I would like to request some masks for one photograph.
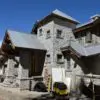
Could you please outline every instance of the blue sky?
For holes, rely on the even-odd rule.
[[[70,15],[78,20],[82,23],[88,21],[90,17],[91,16],[98,13],[99,15],[100,13],[100,0],[0,0],[0,40],[2,40],[4,36],[6,29],[11,29],[19,31],[28,32],[30,32],[35,21],[40,19],[42,18],[48,14],[52,11],[56,9],[58,9]]]

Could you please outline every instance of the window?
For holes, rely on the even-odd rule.
[[[7,68],[7,64],[4,64],[3,74],[5,75]]]
[[[42,29],[40,29],[39,32],[39,36],[42,36]]]
[[[71,70],[71,61],[69,60],[71,60],[69,56],[67,56],[67,70]]]
[[[82,33],[79,33],[78,38],[79,43],[82,43]]]
[[[50,30],[48,30],[47,33],[46,37],[47,39],[51,37],[50,34]]]
[[[50,63],[50,54],[47,54],[46,57],[46,62],[49,63]]]
[[[87,33],[86,34],[86,43],[91,43],[92,41],[92,34],[93,33],[89,32]]]
[[[69,71],[71,67],[70,62],[70,58],[67,62],[67,68]]]
[[[63,63],[63,59],[62,54],[57,54],[57,63]]]
[[[78,38],[79,43],[83,42],[82,41],[82,38]]]
[[[62,30],[57,29],[57,33],[56,37],[58,38],[62,38]]]

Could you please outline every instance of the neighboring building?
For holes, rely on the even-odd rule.
[[[86,84],[90,84],[88,83],[92,80],[95,85],[100,85],[100,15],[96,15],[92,17],[91,16],[91,20],[85,24],[80,25],[76,27],[73,31],[75,36],[75,40],[70,40],[68,44],[66,41],[66,44],[62,46],[62,48],[61,49],[63,53],[67,63],[66,68],[66,76],[71,78],[72,82],[71,87],[72,90],[76,91],[79,87],[82,78],[84,78],[86,82],[86,80],[87,80]]]
[[[5,34],[5,36],[2,45],[1,50],[3,51],[4,55],[2,54],[4,58],[2,60],[0,63],[2,63],[0,67],[0,71],[2,72],[3,78],[4,79],[2,84],[0,85],[10,87],[16,87],[22,90],[26,89],[27,90],[33,90],[34,88],[34,86],[37,81],[34,80],[39,80],[41,77],[42,72],[45,58],[46,50],[44,47],[44,45],[40,43],[41,42],[37,39],[36,35],[32,34],[25,33],[19,32],[8,30],[7,30]]]
[[[96,16],[92,16],[90,20],[88,22],[77,26],[77,28],[73,30],[75,37],[80,43],[81,45],[86,46],[96,45],[100,44],[100,23],[99,25],[100,19],[100,15],[94,15]]]
[[[36,23],[32,30],[33,35],[34,34],[37,34],[37,38],[42,42],[40,43],[43,43],[47,50],[46,58],[45,61],[45,65],[43,66],[46,66],[50,68],[51,69],[53,67],[64,67],[65,65],[65,63],[64,58],[60,49],[61,45],[62,45],[67,41],[71,38],[69,37],[74,37],[72,33],[72,29],[75,29],[77,24],[79,23],[79,22],[70,16],[58,10],[55,10],[41,20]]]

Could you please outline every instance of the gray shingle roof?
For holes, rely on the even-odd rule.
[[[91,20],[87,22],[86,23],[80,24],[76,26],[76,29],[82,27],[93,23],[94,21],[95,20]]]
[[[33,49],[46,50],[43,44],[41,44],[39,40],[38,40],[36,36],[37,35],[31,34],[20,32],[9,30],[7,30],[7,32],[12,42],[15,47],[24,48]]]
[[[82,56],[90,56],[98,54],[100,54],[100,45],[95,45],[87,47],[85,47],[79,44],[78,41],[70,41],[70,46],[69,44],[69,43],[68,43],[62,47],[61,48],[62,51],[65,51],[66,49],[66,48],[70,47],[77,53]]]
[[[95,22],[95,20],[96,20],[98,19],[94,19],[92,18],[99,17],[100,19],[100,14],[97,14],[90,17],[91,18],[88,22],[81,24],[77,25],[76,28],[76,29],[87,25],[91,24]]]
[[[75,22],[80,23],[80,22],[68,15],[64,13],[57,9],[52,12],[52,13],[65,18]]]

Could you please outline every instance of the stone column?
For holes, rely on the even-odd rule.
[[[8,60],[7,65],[6,77],[4,81],[4,84],[9,85],[11,85],[14,81],[14,69],[15,63],[13,59],[13,58],[10,57]]]
[[[29,76],[29,68],[31,64],[31,62],[29,61],[31,61],[30,57],[30,53],[26,51],[22,51],[24,52],[20,52],[20,61],[19,65],[18,74],[19,86],[20,90],[29,90],[30,83]]]

